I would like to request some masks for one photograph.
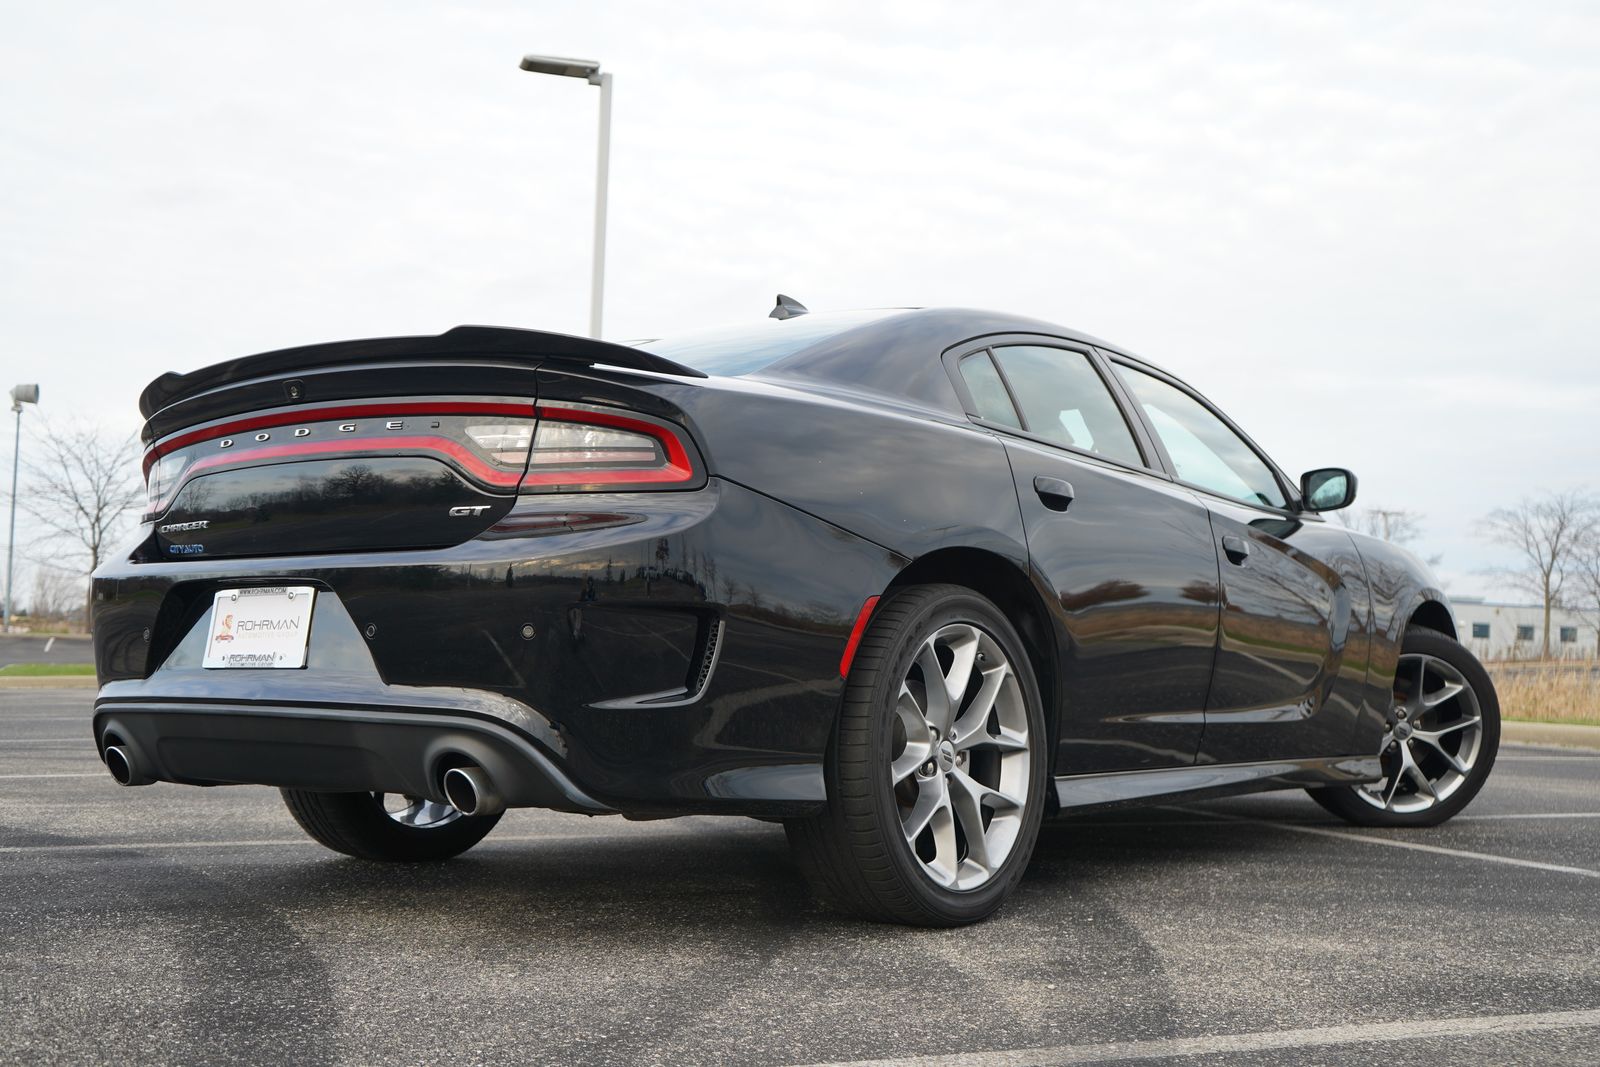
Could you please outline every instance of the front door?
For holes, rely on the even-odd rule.
[[[1366,681],[1364,648],[1351,649],[1352,633],[1361,644],[1368,598],[1363,571],[1348,533],[1314,515],[1292,511],[1290,496],[1272,468],[1223,418],[1180,385],[1129,365],[1117,367],[1166,453],[1175,477],[1199,490],[1209,509],[1220,566],[1222,601],[1221,637],[1207,707],[1200,762],[1236,763],[1343,753],[1355,728]]]

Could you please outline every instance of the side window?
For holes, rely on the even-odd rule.
[[[1471,624],[1471,637],[1474,639],[1488,639],[1490,636],[1490,624],[1475,622]]]
[[[1023,429],[1040,437],[1129,465],[1140,466],[1144,463],[1134,438],[1108,388],[1086,355],[1068,349],[1022,345],[996,347],[992,353],[1021,409]]]
[[[964,382],[973,398],[976,409],[974,414],[986,420],[1020,429],[1021,424],[1004,384],[986,350],[964,357],[960,362],[959,367]]]
[[[1279,483],[1266,463],[1225,423],[1191,395],[1152,375],[1120,364],[1117,369],[1145,412],[1172,461],[1177,477],[1182,481],[1245,502],[1277,508],[1285,507],[1287,502]]]

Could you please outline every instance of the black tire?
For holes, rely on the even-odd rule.
[[[795,858],[819,897],[838,910],[870,920],[924,926],[956,926],[981,921],[998,909],[1025,871],[1036,840],[1044,805],[1048,742],[1039,690],[1023,643],[1005,616],[989,601],[967,588],[950,585],[913,586],[886,599],[877,609],[859,645],[848,677],[826,764],[828,807],[815,817],[786,820],[785,827]],[[1019,827],[1008,854],[983,884],[969,890],[946,889],[926,874],[907,842],[888,768],[896,751],[895,708],[900,688],[923,642],[946,626],[960,623],[972,625],[999,645],[1010,664],[1025,706],[1028,735],[1027,782]],[[960,765],[975,773],[978,761]],[[907,747],[901,734],[899,753]]]
[[[455,857],[478,843],[499,822],[500,814],[457,817],[447,822],[429,827],[406,826],[392,818],[383,807],[382,795],[368,792],[333,793],[285,789],[279,790],[290,813],[310,837],[331,850],[366,860],[389,862],[435,862]]]
[[[1362,798],[1357,786],[1332,786],[1307,790],[1312,798],[1328,811],[1353,824],[1378,827],[1421,827],[1437,825],[1459,813],[1479,792],[1492,769],[1498,749],[1500,733],[1500,710],[1491,678],[1475,657],[1464,647],[1444,633],[1414,626],[1404,636],[1400,655],[1403,663],[1406,657],[1427,656],[1440,660],[1460,674],[1475,701],[1481,724],[1481,738],[1468,774],[1463,775],[1447,797],[1422,810],[1407,812],[1380,807]],[[1468,714],[1459,699],[1452,700],[1458,722]],[[1386,747],[1385,768],[1390,769],[1394,749]],[[1446,713],[1453,711],[1445,704]]]

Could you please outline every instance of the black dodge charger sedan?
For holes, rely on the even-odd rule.
[[[802,869],[833,906],[879,920],[949,926],[989,916],[1023,874],[1045,815],[1152,800],[1304,787],[1330,812],[1366,826],[1432,826],[1464,808],[1489,774],[1498,742],[1498,702],[1484,670],[1454,639],[1452,615],[1427,568],[1405,552],[1325,519],[1355,496],[1355,476],[1332,467],[1289,480],[1237,426],[1180,379],[1108,343],[1043,322],[983,311],[926,309],[812,315],[784,297],[772,316],[743,327],[625,345],[524,330],[464,326],[439,335],[344,342],[277,351],[158,378],[142,394],[149,504],[138,540],[95,575],[95,741],[120,783],[271,784],[313,839],[368,860],[437,861],[472,847],[512,805],[634,817],[721,814],[782,820]]]

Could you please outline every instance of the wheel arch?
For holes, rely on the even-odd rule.
[[[883,594],[886,598],[896,590],[916,585],[943,583],[966,587],[992,601],[1009,618],[1023,640],[1044,706],[1048,743],[1048,775],[1054,775],[1056,743],[1059,735],[1058,702],[1059,657],[1050,614],[1026,572],[1011,560],[992,552],[970,547],[942,548],[919,557],[897,574]],[[1054,790],[1047,791],[1053,802]]]
[[[1426,598],[1415,605],[1407,619],[1407,626],[1419,626],[1442,633],[1454,640],[1458,637],[1453,617],[1449,609],[1442,601]]]

